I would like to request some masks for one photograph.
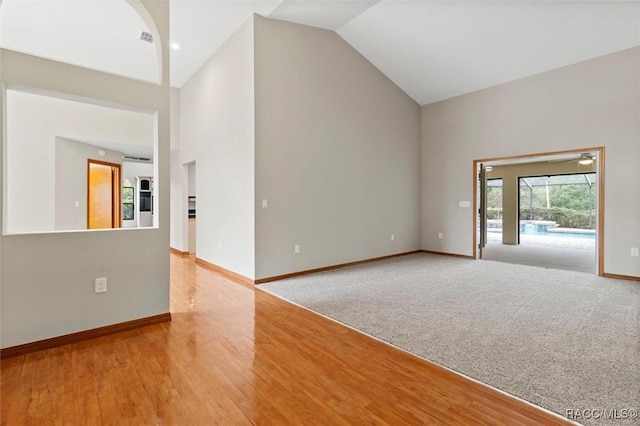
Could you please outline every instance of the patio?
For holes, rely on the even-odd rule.
[[[487,245],[483,250],[483,259],[519,264],[571,270],[595,274],[595,238],[573,237],[562,234],[557,235],[543,234],[520,234],[520,245],[510,245],[502,244],[502,232],[489,232]]]

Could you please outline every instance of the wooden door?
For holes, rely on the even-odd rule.
[[[88,229],[120,228],[121,224],[120,189],[120,165],[88,159],[88,174],[87,225]]]

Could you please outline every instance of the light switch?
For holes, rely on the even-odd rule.
[[[268,206],[268,200],[266,199],[262,199],[262,208],[267,208]]]
[[[470,208],[471,206],[471,202],[469,201],[459,201],[459,207],[462,208]]]
[[[75,201],[75,207],[80,207],[80,202],[79,201]]]

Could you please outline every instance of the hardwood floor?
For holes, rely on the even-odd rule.
[[[171,307],[173,321],[5,360],[1,364],[2,425],[107,424],[151,425],[156,424],[190,425],[230,424],[442,424],[565,424],[563,420],[484,387],[263,292],[234,283],[219,275],[196,265],[193,259],[171,255]]]

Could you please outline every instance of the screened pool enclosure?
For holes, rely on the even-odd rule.
[[[596,173],[581,173],[545,176],[519,177],[519,183],[518,205],[519,211],[519,230],[520,234],[568,236],[588,238],[595,238],[597,195],[597,180]],[[488,232],[501,232],[503,211],[502,198],[502,179],[488,179],[487,184],[487,220]]]

